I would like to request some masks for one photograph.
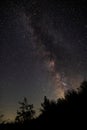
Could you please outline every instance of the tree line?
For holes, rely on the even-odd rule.
[[[20,107],[19,108],[17,111],[17,114],[14,123],[6,123],[2,122],[0,125],[0,128],[4,130],[17,129],[15,128],[24,129],[48,129],[52,128],[54,129],[59,128],[63,129],[63,127],[69,129],[73,128],[74,129],[79,127],[83,129],[87,127],[87,92],[87,81],[84,81],[80,86],[78,90],[78,91],[73,90],[66,93],[65,94],[65,98],[61,99],[60,97],[57,101],[51,100],[49,100],[45,95],[44,97],[44,101],[41,103],[40,114],[38,117],[35,117],[35,112],[33,104],[29,104],[26,97],[24,98],[22,102],[19,102]]]

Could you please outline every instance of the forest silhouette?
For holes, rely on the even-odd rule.
[[[18,129],[22,130],[33,129],[39,130],[46,129],[54,129],[52,130],[59,129],[75,129],[80,127],[80,129],[86,129],[87,127],[87,91],[87,81],[84,81],[80,86],[78,89],[78,91],[73,90],[66,93],[65,94],[65,98],[61,99],[60,97],[57,101],[51,100],[49,100],[45,95],[44,97],[44,101],[41,103],[40,114],[38,117],[35,117],[35,111],[33,105],[34,104],[28,104],[27,98],[23,98],[25,99],[21,102],[19,102],[20,107],[19,108],[17,111],[17,114],[14,122],[10,123],[0,120],[0,130],[13,130]],[[2,118],[2,114],[0,117]]]

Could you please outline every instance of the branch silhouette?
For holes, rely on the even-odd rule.
[[[20,106],[18,111],[17,109],[17,115],[15,121],[18,122],[22,123],[27,122],[34,118],[35,113],[35,109],[34,111],[33,107],[34,109],[33,104],[28,104],[27,98],[25,96],[22,102],[19,102]]]

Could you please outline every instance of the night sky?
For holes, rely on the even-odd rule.
[[[18,107],[18,101],[23,100],[23,97],[27,97],[30,104],[33,103],[38,113],[40,107],[40,103],[43,101],[43,97],[46,96],[50,99],[56,99],[59,97],[63,97],[65,91],[78,88],[83,80],[87,80],[87,13],[86,0],[82,2],[82,3],[76,0],[76,2],[63,0],[65,1],[57,0],[49,0],[49,2],[46,0],[40,1],[42,0],[15,0],[14,2],[7,0],[7,2],[1,2],[0,5],[0,113],[4,114],[6,119],[13,119],[16,113]]]

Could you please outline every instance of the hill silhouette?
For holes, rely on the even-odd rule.
[[[21,110],[17,112],[17,114],[16,119],[14,123],[1,123],[0,126],[0,130],[20,129],[34,129],[38,130],[45,129],[70,129],[75,129],[80,127],[80,129],[83,128],[81,129],[87,128],[86,117],[87,119],[87,81],[84,81],[81,85],[78,91],[73,91],[75,90],[69,91],[65,94],[65,98],[63,99],[58,99],[57,101],[51,100],[49,100],[45,95],[44,100],[41,104],[40,113],[40,115],[36,118],[34,118],[35,111],[33,109],[33,105],[29,105],[26,98],[24,98],[24,101],[20,103],[20,108],[22,108],[18,110]]]

